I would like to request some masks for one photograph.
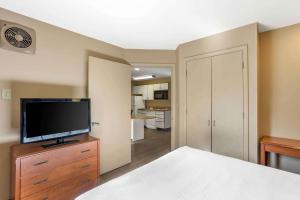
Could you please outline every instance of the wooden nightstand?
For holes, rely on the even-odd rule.
[[[280,138],[264,136],[261,140],[260,145],[260,164],[265,165],[267,165],[267,152],[275,153],[292,157],[300,158],[300,140],[296,140],[290,139]]]

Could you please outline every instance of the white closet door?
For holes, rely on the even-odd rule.
[[[243,59],[242,51],[235,52],[212,57],[212,118],[213,122],[212,131],[212,151],[216,153],[241,159],[244,157],[244,147],[243,149],[244,141],[243,118],[243,72],[242,65]]]
[[[194,60],[187,62],[187,145],[193,147],[198,148],[204,150],[211,151],[211,128],[210,124],[211,116],[211,58],[204,58],[202,59]]]

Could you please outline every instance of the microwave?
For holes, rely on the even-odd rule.
[[[168,90],[157,90],[155,91],[154,92],[154,99],[157,100],[167,100],[168,98]]]

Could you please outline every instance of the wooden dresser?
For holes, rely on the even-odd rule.
[[[12,164],[11,179],[11,198],[15,200],[70,200],[74,198],[97,185],[99,176],[99,140],[90,136],[84,135],[86,136],[79,136],[71,139],[78,139],[79,141],[74,143],[66,144],[48,148],[41,147],[41,143],[29,144],[19,144],[11,147],[11,160]]]

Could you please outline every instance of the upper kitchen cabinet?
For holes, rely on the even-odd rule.
[[[168,83],[163,83],[161,84],[160,85],[160,90],[168,90]]]
[[[148,86],[146,85],[142,85],[138,86],[134,86],[132,92],[133,90],[133,94],[142,94],[143,98],[143,100],[147,100],[148,98]]]
[[[132,92],[133,90],[133,94],[142,94],[141,87],[142,86],[134,86]]]
[[[162,83],[160,84],[153,84],[153,89],[154,91],[161,90],[168,90],[168,83]]]
[[[161,84],[153,84],[153,89],[154,91],[159,90],[160,90]]]
[[[147,90],[148,88],[148,96],[147,100],[154,100],[154,85],[146,85],[148,86]]]
[[[143,100],[148,100],[148,86],[146,85],[142,85],[140,86],[141,88],[141,93],[143,97]]]
[[[168,90],[168,83],[162,83],[160,84],[152,84],[144,85],[134,86],[132,91],[133,91],[134,94],[142,94],[143,98],[143,100],[154,100],[154,91],[163,90]]]

